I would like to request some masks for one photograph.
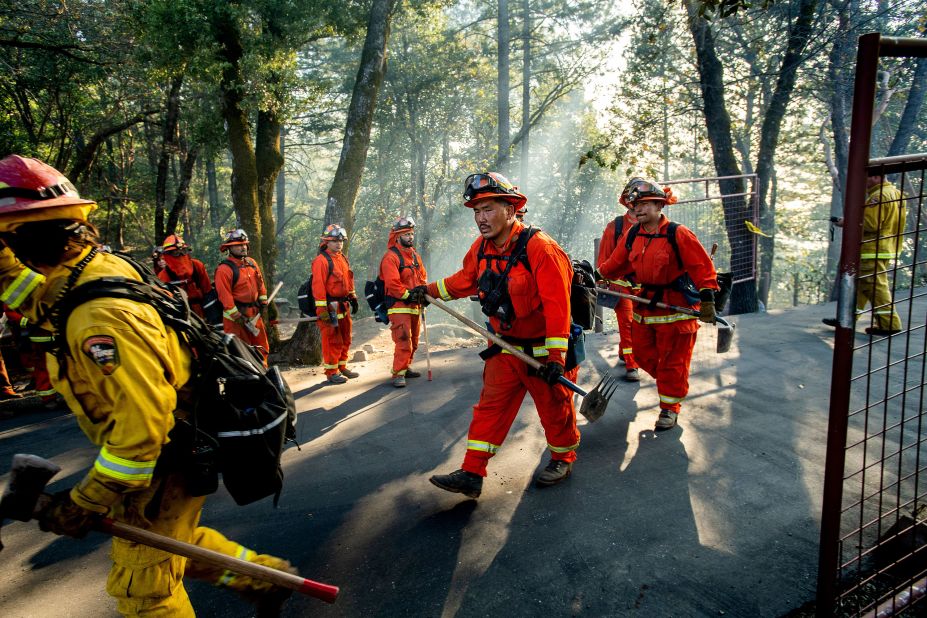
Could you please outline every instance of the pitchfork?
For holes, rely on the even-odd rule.
[[[599,419],[604,413],[611,397],[617,389],[618,381],[610,373],[606,372],[592,391],[588,392],[563,376],[558,377],[558,382],[580,395],[584,398],[579,411],[588,421],[593,422]],[[444,303],[426,294],[426,300],[501,347],[536,370],[542,368],[542,363],[497,336],[470,319],[452,309]]]

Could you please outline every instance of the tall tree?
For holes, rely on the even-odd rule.
[[[508,0],[498,0],[497,33],[497,160],[507,160],[510,146],[510,105],[509,101],[510,89],[510,62],[511,28],[509,17]]]

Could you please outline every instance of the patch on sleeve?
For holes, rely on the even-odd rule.
[[[96,364],[100,367],[104,375],[111,375],[120,364],[119,356],[115,340],[112,336],[99,335],[89,337],[84,341],[81,347],[82,351]]]

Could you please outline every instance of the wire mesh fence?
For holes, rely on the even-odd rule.
[[[845,222],[838,282],[839,293],[830,404],[818,578],[818,616],[889,616],[906,609],[921,612],[927,588],[927,416],[924,412],[927,379],[927,218],[924,183],[927,172],[927,153],[869,160],[874,85],[879,56],[927,55],[927,42],[902,39],[881,39],[877,33],[860,38],[844,218]]]

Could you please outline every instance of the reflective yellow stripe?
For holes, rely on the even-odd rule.
[[[549,354],[547,348],[543,347],[532,347],[532,354],[535,358],[540,357],[548,356]],[[522,346],[512,345],[512,347],[518,350],[523,352],[525,351]],[[505,354],[513,354],[509,351],[503,348],[502,353]]]
[[[54,336],[29,336],[29,341],[37,343],[45,343],[54,341]]]
[[[263,294],[259,296],[258,299],[260,301],[266,302],[268,297],[267,296],[266,294]]]
[[[392,308],[387,311],[387,315],[398,314],[404,314],[419,315],[421,310],[417,307],[412,307],[410,308]]]
[[[568,339],[564,337],[548,337],[545,341],[545,347],[548,349],[557,349],[566,350],[568,347]]]
[[[406,290],[400,298],[402,300],[404,300],[408,298],[410,293],[409,290]]]
[[[53,387],[52,389],[46,390],[36,390],[36,395],[44,397],[45,396],[55,395],[56,391]]]
[[[496,453],[500,446],[489,443],[484,441],[468,440],[467,447],[468,450],[472,450],[494,454]]]
[[[344,318],[346,314],[342,313],[339,313],[335,315],[337,319],[342,319]]]
[[[27,327],[29,322],[28,318],[24,317],[23,316],[20,320],[19,324],[21,328],[23,328]]]
[[[621,353],[625,355],[632,354],[633,352],[633,348],[629,348],[631,347],[627,348],[623,348],[621,349]]]
[[[448,301],[452,299],[447,290],[443,278],[437,282],[439,294],[443,300]]]
[[[128,482],[134,485],[148,485],[153,475],[156,460],[142,461],[135,461],[121,458],[109,453],[105,446],[101,450],[94,464],[94,469],[101,474],[119,480],[124,484]]]
[[[24,269],[4,291],[0,296],[0,302],[6,303],[10,309],[16,309],[27,298],[30,293],[45,282],[45,276],[29,269]]]
[[[337,369],[339,365],[335,364],[325,364],[323,363],[322,365],[323,369]]]
[[[237,576],[233,571],[225,570],[215,583],[216,586],[228,586],[236,580]],[[252,550],[246,548],[238,544],[235,554],[235,557],[241,560],[252,561],[257,554]]]
[[[899,257],[901,253],[893,253],[882,252],[878,253],[860,253],[860,260],[890,259],[895,259]]]
[[[231,320],[236,316],[240,314],[237,308],[231,308],[233,309],[228,309],[223,311],[223,316]]]
[[[878,315],[893,315],[894,311],[891,309],[885,309],[881,310],[877,310],[873,311],[873,314]]]
[[[315,306],[318,307],[327,307],[327,302],[323,300],[322,301],[316,300],[315,302]]]
[[[647,324],[653,324],[670,323],[683,320],[690,320],[697,319],[697,316],[693,316],[686,314],[679,313],[660,316],[642,316],[634,312],[633,317],[636,322]]]
[[[683,401],[686,397],[673,397],[667,395],[659,394],[659,398],[661,403],[674,404]]]
[[[579,445],[579,441],[573,445],[565,447],[556,447],[548,443],[548,447],[551,452],[560,453],[564,453],[574,451]]]

